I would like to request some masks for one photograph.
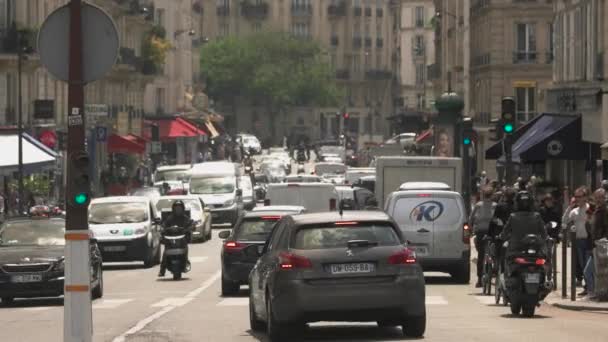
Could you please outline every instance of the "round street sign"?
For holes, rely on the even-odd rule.
[[[118,56],[119,40],[117,29],[111,17],[98,7],[82,2],[83,51],[83,82],[88,83],[100,79],[112,68]],[[54,77],[67,82],[69,78],[69,36],[70,14],[69,5],[65,5],[52,12],[42,24],[38,38],[38,48],[41,62]]]

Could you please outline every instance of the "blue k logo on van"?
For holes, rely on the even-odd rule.
[[[413,208],[410,214],[410,220],[420,222],[423,220],[430,222],[434,222],[442,215],[444,211],[444,207],[442,203],[435,201],[427,201],[420,204]]]

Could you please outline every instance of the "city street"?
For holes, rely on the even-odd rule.
[[[248,311],[248,291],[243,287],[239,296],[230,298],[220,297],[220,240],[216,234],[221,230],[214,230],[214,238],[207,243],[191,245],[193,269],[184,280],[176,282],[167,277],[161,280],[156,277],[158,268],[142,269],[139,265],[117,266],[106,266],[104,273],[105,281],[105,294],[103,299],[95,301],[93,305],[94,323],[94,341],[164,342],[169,341],[176,342],[195,341],[199,342],[266,341],[264,335],[254,334],[249,330]],[[470,286],[453,285],[450,279],[439,274],[427,277],[427,341],[511,341],[515,338],[521,341],[571,341],[575,338],[584,341],[605,341],[605,336],[597,333],[603,330],[607,314],[575,312],[554,308],[544,304],[538,311],[538,315],[531,319],[512,317],[508,307],[494,306],[493,298],[477,295],[481,291]],[[18,300],[14,307],[0,307],[0,339],[4,341],[24,342],[39,341],[62,341],[62,326],[63,308],[61,299]],[[404,341],[400,329],[380,329],[374,324],[344,323],[312,324],[305,334],[305,341]]]

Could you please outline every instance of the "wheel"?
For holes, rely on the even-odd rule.
[[[14,298],[12,297],[2,297],[1,300],[3,305],[12,305],[10,304],[14,303]]]
[[[450,274],[455,282],[459,284],[469,284],[470,280],[471,272],[470,268],[470,264],[467,260],[467,262],[462,264],[458,266],[458,268],[453,270]]]
[[[280,323],[276,321],[272,307],[272,303],[270,299],[267,299],[267,317],[266,328],[268,336],[270,342],[281,342],[290,341],[290,335],[291,335],[289,327],[287,324]]]
[[[173,280],[181,280],[182,278],[182,273],[177,271],[173,273]]]
[[[206,240],[209,241],[212,239],[212,231],[211,227],[209,227],[209,231],[206,236]]]
[[[265,330],[266,326],[265,322],[259,320],[256,313],[254,308],[253,299],[250,290],[249,305],[249,316],[250,326],[251,330],[257,332]]]
[[[144,260],[144,267],[146,268],[150,268],[154,266],[155,258],[155,249],[151,247],[149,247]]]
[[[223,275],[222,274],[221,284],[221,288],[222,296],[229,296],[237,294],[240,288],[239,284],[226,279],[225,279]]]
[[[520,304],[516,301],[512,301],[510,305],[510,308],[513,315],[519,315],[521,311],[522,308]]]
[[[402,327],[403,332],[406,337],[420,338],[424,335],[426,328],[426,315],[415,317],[408,317],[403,324]]]
[[[103,275],[101,263],[98,268],[98,282],[97,286],[93,289],[92,294],[92,299],[99,299],[103,297],[104,288],[103,285]]]
[[[534,316],[535,312],[535,308],[536,308],[535,304],[531,303],[530,304],[526,304],[522,305],[522,315],[525,317],[529,318]]]

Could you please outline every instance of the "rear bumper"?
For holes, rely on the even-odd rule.
[[[235,203],[233,206],[226,208],[219,208],[211,209],[212,221],[212,225],[223,224],[229,224],[233,225],[235,223],[238,216],[238,207]]]
[[[416,274],[402,275],[383,282],[369,282],[358,284],[320,284],[308,281],[298,280],[286,281],[274,289],[273,306],[277,318],[283,321],[302,321],[306,322],[325,321],[361,321],[400,320],[408,316],[421,316],[425,314],[425,290],[424,279],[420,269]]]
[[[140,261],[145,259],[149,250],[148,240],[147,235],[136,239],[120,241],[109,240],[109,241],[98,240],[98,245],[102,255],[102,260],[106,262]],[[121,251],[114,251],[106,250],[109,248],[125,248]]]
[[[13,283],[9,282],[9,276],[0,278],[0,297],[26,298],[43,297],[55,297],[63,295],[64,291],[64,277],[60,277],[39,282],[31,283]]]
[[[467,265],[470,261],[470,250],[464,250],[460,258],[429,258],[419,257],[418,259],[424,271],[429,271],[448,272],[453,270],[464,265]]]
[[[238,283],[243,285],[248,283],[249,275],[251,271],[255,265],[255,263],[236,261],[234,262],[223,262],[222,274],[224,278],[232,282]]]

